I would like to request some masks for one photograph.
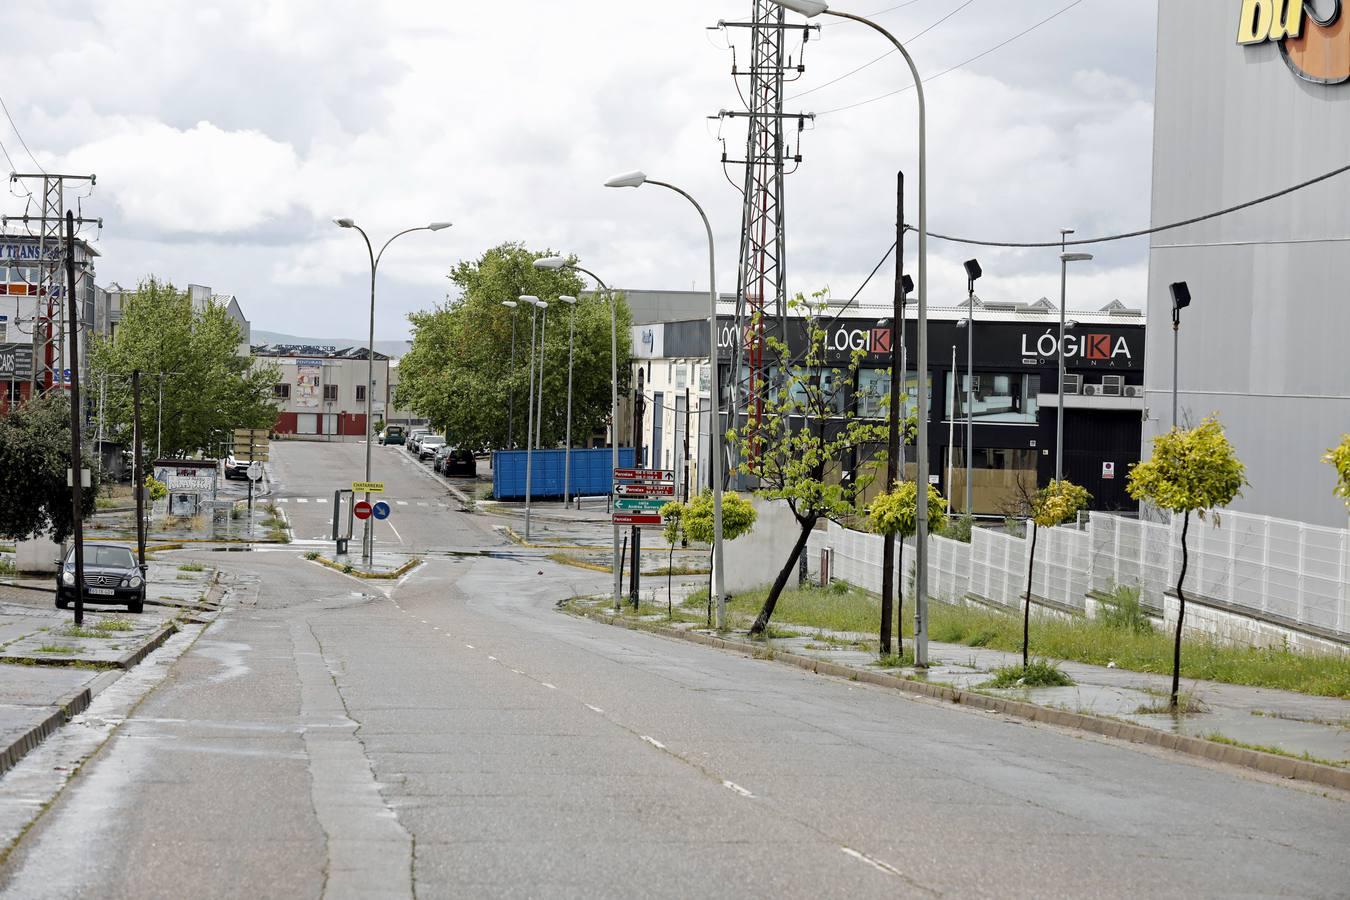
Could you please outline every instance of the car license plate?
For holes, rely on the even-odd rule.
[[[91,587],[87,589],[87,594],[98,596],[115,596],[115,591],[110,588]]]

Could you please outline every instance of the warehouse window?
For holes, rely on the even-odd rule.
[[[274,384],[273,393],[274,399],[289,400],[290,396],[290,385],[287,383]]]
[[[338,400],[338,385],[324,385],[323,389],[324,393],[324,400],[328,402],[333,402]]]
[[[973,383],[973,419],[978,422],[995,423],[1032,424],[1037,423],[1037,396],[1040,384],[1040,376],[1021,373],[975,373]],[[954,379],[948,378],[948,418],[965,421],[968,378],[963,374],[959,377],[960,395],[953,398],[951,388]]]
[[[366,387],[363,385],[357,385],[355,388],[355,400],[359,402],[365,401],[366,397]]]

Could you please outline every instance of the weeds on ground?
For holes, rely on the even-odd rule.
[[[103,632],[110,632],[129,631],[134,630],[134,625],[130,620],[122,618],[106,618],[94,623],[93,628]]]
[[[42,644],[35,651],[39,653],[50,654],[68,655],[76,653],[76,648],[66,645]]]
[[[100,632],[90,628],[72,625],[61,630],[56,634],[61,637],[78,638],[105,638],[109,636],[105,633]]]
[[[304,559],[312,561],[320,559],[320,552],[311,550],[304,553],[303,555]]]
[[[1097,620],[1109,627],[1140,634],[1151,634],[1155,629],[1140,600],[1141,592],[1137,586],[1118,586],[1110,595],[1099,598],[1099,608]]]
[[[669,567],[663,567],[644,572],[644,577],[651,576],[678,576],[707,575],[711,572],[706,566],[686,565],[677,565]],[[610,571],[612,567],[605,567],[605,571]]]
[[[1230,738],[1218,732],[1211,732],[1202,736],[1207,740],[1227,745],[1301,760],[1317,764],[1341,768],[1350,767],[1350,760],[1335,761],[1314,756],[1305,751],[1300,754],[1293,753],[1276,746],[1247,743]]]
[[[291,539],[287,531],[281,525],[270,527],[268,534],[268,538],[271,542],[286,544],[290,543]]]
[[[907,650],[902,654],[898,654],[892,653],[881,656],[876,660],[870,663],[870,665],[881,668],[902,668],[909,667],[914,665],[914,659],[912,651]]]
[[[1135,715],[1192,715],[1208,713],[1210,708],[1196,697],[1193,690],[1188,692],[1184,691],[1179,694],[1176,709],[1171,706],[1169,692],[1146,687],[1145,692],[1158,699],[1151,703],[1141,705],[1135,709]]]
[[[17,569],[14,563],[7,559],[0,558],[0,576],[12,576],[17,574]]]
[[[1073,686],[1074,680],[1053,663],[1040,659],[1034,659],[1025,667],[1018,665],[995,668],[991,674],[995,677],[979,686],[987,688],[1028,688]]]
[[[205,567],[199,563],[192,562],[178,566],[178,570],[182,572],[200,572],[204,571]]]

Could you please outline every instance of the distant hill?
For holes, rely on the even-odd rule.
[[[365,348],[367,341],[363,339],[310,337],[293,335],[253,328],[251,332],[251,340],[253,344],[283,344],[317,346],[331,346],[336,348],[353,347]],[[375,340],[374,349],[378,352],[397,358],[407,353],[411,343],[405,341]]]

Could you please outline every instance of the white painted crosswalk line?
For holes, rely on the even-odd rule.
[[[296,498],[296,502],[299,503],[307,503],[309,502],[307,498]]]
[[[278,498],[277,497],[276,502],[281,503],[287,503],[289,499],[290,498]]]
[[[326,498],[316,498],[316,502],[321,504],[325,504],[329,502]]]
[[[408,505],[407,501],[399,500],[395,502],[397,503],[396,504],[401,506]]]
[[[420,507],[427,507],[429,504],[426,502],[419,502],[416,504]]]

